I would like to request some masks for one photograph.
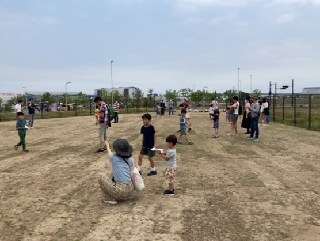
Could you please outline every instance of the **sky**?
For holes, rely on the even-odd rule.
[[[291,84],[291,79],[295,80],[295,92],[301,92],[303,87],[320,87],[320,0],[91,0],[57,0],[53,1],[33,0],[0,0],[0,93],[24,93],[24,86],[29,91],[65,91],[65,82],[71,82],[67,87],[68,91],[92,94],[96,88],[109,88],[123,86],[136,86],[146,93],[148,89],[153,89],[155,93],[164,93],[167,89],[178,90],[184,88],[222,92],[240,86],[242,91],[249,92],[257,88],[264,92],[269,92],[269,82],[275,83],[279,86]]]

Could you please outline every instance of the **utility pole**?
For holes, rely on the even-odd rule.
[[[292,87],[291,85],[292,89],[292,98],[291,96],[292,102],[291,100],[292,104],[292,108],[294,105],[294,79],[292,79]]]

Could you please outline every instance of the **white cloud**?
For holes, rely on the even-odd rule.
[[[283,24],[291,22],[295,20],[297,16],[295,14],[287,13],[289,14],[284,14],[279,17],[278,16],[277,23]]]
[[[0,8],[0,27],[10,28],[13,27],[23,27],[29,24],[38,24],[51,25],[55,25],[60,23],[60,20],[54,17],[42,15],[36,16],[32,16],[28,14],[24,13],[12,12],[2,8]]]
[[[319,5],[320,7],[320,0],[274,0],[274,3],[283,3],[288,4],[295,3],[304,5],[306,4]]]

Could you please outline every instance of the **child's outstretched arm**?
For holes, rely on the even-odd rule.
[[[162,154],[160,150],[158,150],[157,153],[161,155],[161,157],[167,161],[170,159],[170,158],[166,156],[166,155],[167,154],[162,152]]]
[[[110,146],[108,141],[105,141],[105,145],[106,145],[109,157],[113,154],[110,148]]]

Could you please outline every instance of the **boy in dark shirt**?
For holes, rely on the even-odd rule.
[[[18,112],[17,115],[18,119],[16,125],[16,130],[18,130],[18,134],[20,138],[20,142],[16,145],[14,146],[17,151],[18,147],[22,145],[24,153],[30,151],[26,149],[25,136],[26,138],[26,130],[28,129],[28,125],[25,119],[24,118],[24,113],[22,112]]]
[[[137,168],[141,175],[141,170],[143,155],[147,155],[151,165],[151,171],[147,174],[148,176],[157,175],[157,172],[155,166],[154,159],[153,159],[155,155],[155,150],[151,150],[155,148],[156,148],[157,142],[155,129],[153,125],[151,125],[151,118],[152,118],[150,114],[145,114],[142,116],[143,124],[140,133],[143,134],[142,147],[139,157],[138,166]]]

